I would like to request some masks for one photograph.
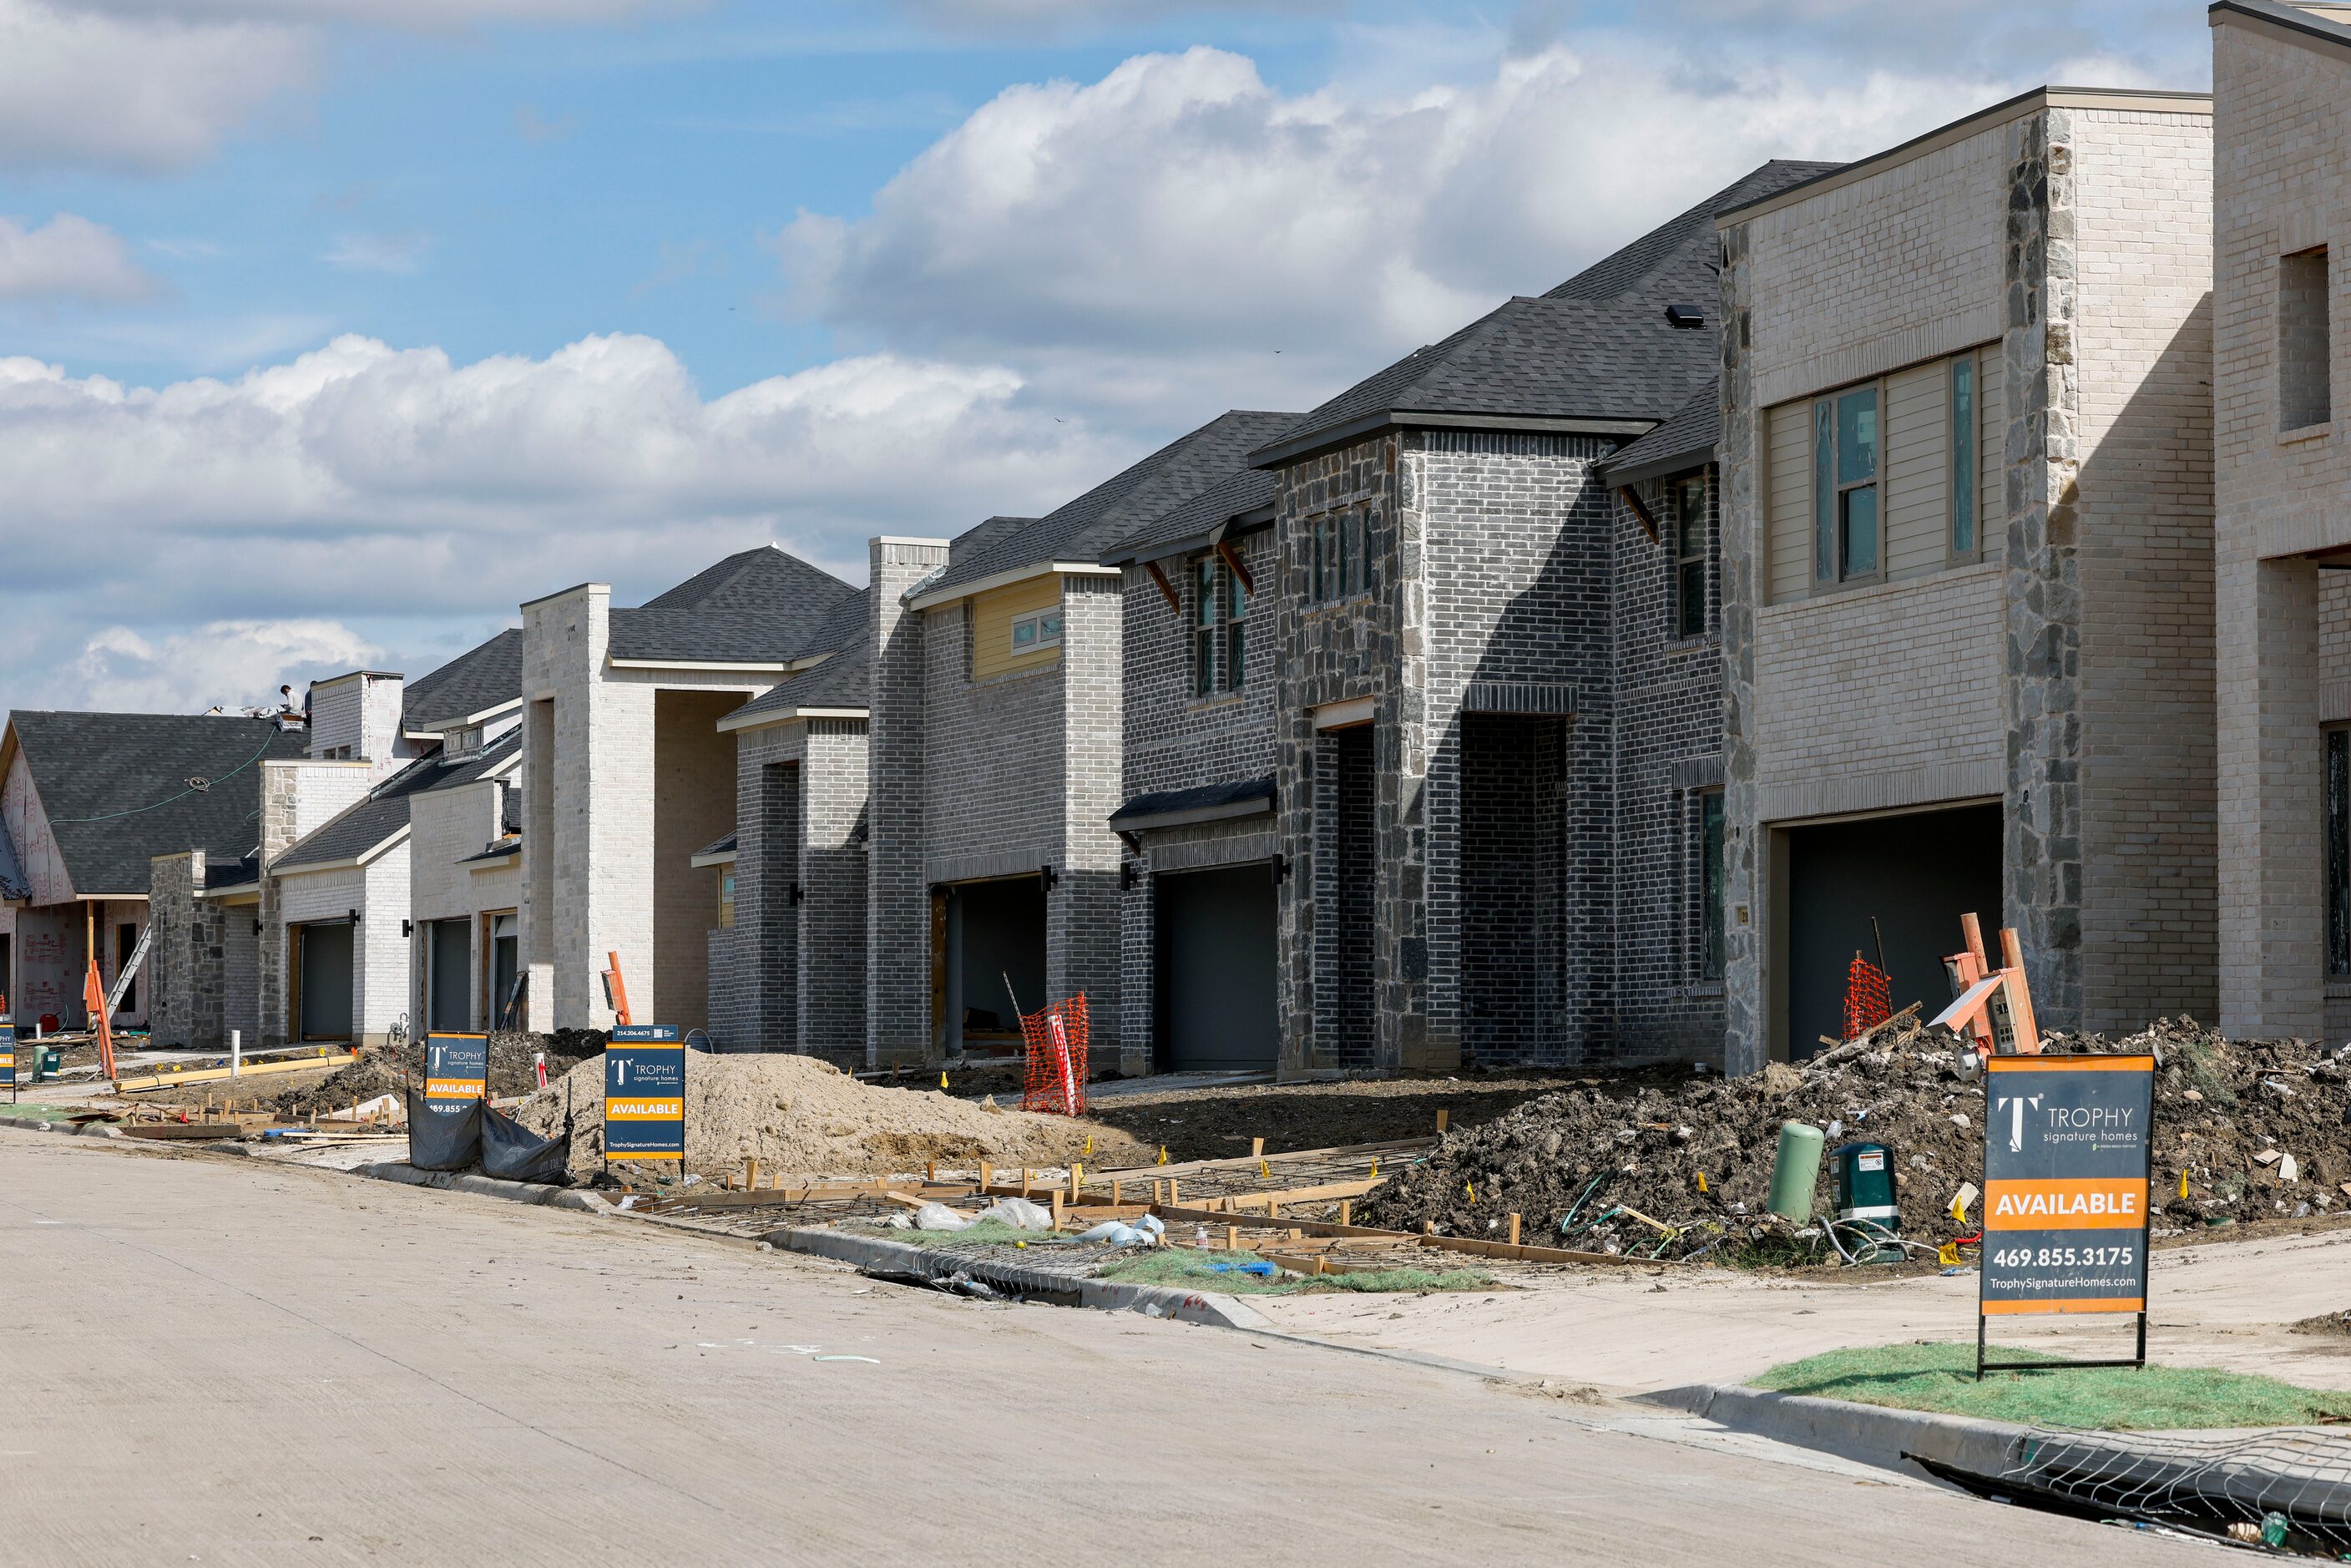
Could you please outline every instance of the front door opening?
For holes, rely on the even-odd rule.
[[[353,1004],[353,928],[349,922],[294,925],[298,978],[299,1034],[303,1040],[346,1040],[352,1039]]]
[[[1021,1039],[1014,997],[1020,1010],[1035,1012],[1055,998],[1046,996],[1046,895],[1038,877],[1027,876],[958,884],[948,891],[946,914],[946,1037],[950,1054],[971,1049],[992,1051],[1019,1051]]]

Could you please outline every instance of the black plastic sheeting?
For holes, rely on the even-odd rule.
[[[466,1101],[462,1109],[446,1103],[437,1107],[412,1088],[406,1092],[411,1166],[421,1170],[453,1171],[469,1168],[478,1161],[482,1147],[482,1103],[478,1101]]]
[[[540,1137],[486,1103],[480,1106],[480,1162],[485,1175],[505,1180],[551,1185],[560,1184],[565,1177],[568,1139]]]

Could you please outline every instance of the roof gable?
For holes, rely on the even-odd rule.
[[[503,631],[408,685],[403,692],[402,728],[411,734],[435,733],[520,700],[524,634],[518,627]]]

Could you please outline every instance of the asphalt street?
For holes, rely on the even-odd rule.
[[[2204,1549],[1972,1500],[1756,1441],[1709,1447],[1653,1435],[1610,1407],[1531,1395],[1460,1373],[1130,1314],[981,1303],[868,1281],[842,1268],[650,1227],[248,1161],[1,1129],[0,1453],[8,1478],[0,1559],[9,1563],[671,1563],[978,1562],[1288,1563],[1614,1561],[1712,1564],[1931,1560],[1940,1568],[2033,1562],[2183,1561]]]

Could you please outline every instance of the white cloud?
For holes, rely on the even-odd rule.
[[[1091,85],[1065,81],[1010,87],[901,170],[858,220],[803,213],[775,237],[796,309],[882,342],[1019,363],[1045,394],[1119,379],[1113,361],[1146,360],[1149,378],[1226,377],[1226,402],[1266,405],[1260,389],[1321,388],[1453,329],[1510,293],[1538,292],[1771,157],[1847,157],[1885,146],[2000,97],[2005,83],[1876,71],[1823,89],[1779,68],[1695,77],[1654,56],[1580,54],[1556,47],[1500,60],[1471,84],[1368,99],[1273,89],[1248,58],[1209,48],[1132,58]]]
[[[497,23],[559,25],[609,22],[651,12],[698,9],[697,0],[74,0],[78,8],[135,18],[187,21],[245,20],[258,19],[289,23],[347,22],[416,30],[441,30]]]
[[[301,690],[308,680],[382,663],[383,651],[337,621],[313,619],[216,621],[183,632],[151,637],[125,625],[109,626],[89,638],[65,676],[63,700],[76,706],[102,711],[200,712],[216,705],[233,710],[274,701],[282,684]]]
[[[1002,368],[878,355],[850,358],[705,399],[670,349],[643,336],[590,337],[542,359],[504,356],[457,365],[437,349],[398,350],[356,336],[231,381],[197,379],[144,390],[21,358],[0,361],[0,625],[39,629],[0,668],[0,701],[36,706],[97,681],[161,680],[174,638],[194,624],[298,618],[372,628],[405,617],[396,657],[408,658],[412,635],[444,644],[452,627],[504,619],[521,601],[585,577],[614,581],[624,603],[659,591],[733,549],[773,540],[860,581],[868,535],[957,532],[989,513],[1055,505],[1138,455],[1136,444],[1028,405],[1020,376]],[[140,646],[110,640],[75,665],[76,619],[133,629]],[[138,646],[162,651],[150,670]]]
[[[153,281],[132,262],[121,239],[108,228],[74,214],[60,213],[41,227],[28,229],[14,220],[0,216],[0,299],[72,298],[92,301],[117,301],[141,298],[153,291]]]
[[[222,140],[279,94],[315,80],[319,60],[311,35],[304,29],[264,22],[186,20],[110,16],[46,0],[0,0],[0,167],[89,166],[149,171],[185,168],[211,153]]]
[[[1026,30],[1094,24],[1146,22],[1213,12],[1249,11],[1304,15],[1337,13],[1344,8],[1343,0],[901,0],[904,10],[918,19],[950,29],[975,30],[1015,27]]]
[[[319,259],[344,270],[371,271],[406,276],[417,272],[433,244],[431,235],[415,233],[387,235],[341,235]]]

